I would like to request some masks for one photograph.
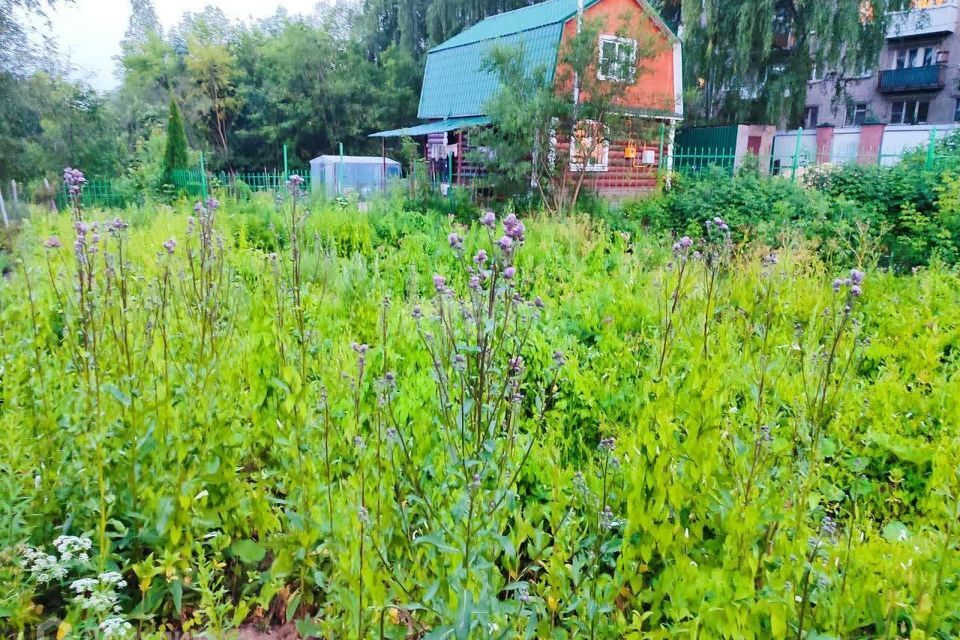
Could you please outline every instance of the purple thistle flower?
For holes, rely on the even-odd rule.
[[[524,241],[525,225],[518,219],[516,215],[511,213],[504,219],[503,223],[506,235],[518,242]]]
[[[508,236],[502,236],[497,242],[497,244],[504,253],[511,253],[513,246],[513,239]]]
[[[553,359],[555,364],[559,367],[565,366],[566,361],[564,351],[556,350],[553,355]]]
[[[351,347],[357,354],[362,356],[366,354],[369,348],[368,345],[355,342],[351,342]]]
[[[57,235],[52,235],[44,241],[44,246],[48,249],[58,249],[62,247],[62,243]]]
[[[516,267],[510,266],[504,270],[503,275],[505,279],[509,281],[514,279],[516,275]]]
[[[538,309],[543,309],[545,306],[544,302],[540,296],[536,296],[533,302],[534,306]]]
[[[687,236],[685,236],[680,239],[679,243],[683,249],[687,249],[691,247],[693,243],[692,239]]]
[[[821,523],[821,536],[827,538],[832,538],[836,534],[837,528],[836,522],[828,515],[825,515]]]
[[[850,274],[850,278],[851,282],[855,285],[861,285],[865,277],[865,272],[856,268],[851,270]]]
[[[480,221],[481,225],[485,226],[492,229],[496,224],[496,214],[492,211],[487,211],[481,216]]]
[[[87,183],[87,181],[82,171],[69,167],[65,167],[63,176],[64,182],[67,185],[70,196],[78,196],[82,191],[83,186]]]
[[[474,263],[475,263],[479,266],[483,265],[487,262],[489,258],[487,253],[484,249],[480,249],[476,254],[473,259]]]
[[[451,232],[448,236],[448,240],[450,247],[456,251],[461,251],[463,248],[463,240],[456,232]]]
[[[862,294],[862,289],[860,285],[852,285],[850,289],[850,292],[853,297],[860,297]]]
[[[446,280],[442,275],[435,274],[433,277],[433,283],[437,292],[442,294],[445,290]]]
[[[509,366],[511,373],[517,374],[521,372],[523,368],[524,362],[522,356],[516,356],[509,359]]]
[[[206,202],[206,206],[208,210],[213,211],[217,210],[220,206],[220,202],[214,197],[209,197]]]
[[[838,278],[833,281],[832,286],[833,290],[838,293],[839,293],[843,285],[843,281]]]
[[[477,275],[472,275],[469,281],[469,287],[473,290],[479,290],[481,287],[481,278]]]
[[[418,305],[413,308],[411,315],[415,321],[419,321],[423,316],[422,308]]]
[[[304,184],[304,179],[301,175],[294,174],[289,177],[287,182],[291,186],[295,187],[299,187]]]
[[[615,438],[612,437],[602,438],[599,445],[599,449],[606,451],[613,451],[615,447]]]
[[[204,209],[203,203],[199,201],[195,203],[194,208],[194,212],[200,214]]]
[[[169,255],[173,255],[177,244],[175,238],[171,238],[163,243],[163,247]]]

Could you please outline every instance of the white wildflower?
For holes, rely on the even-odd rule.
[[[103,638],[122,638],[126,637],[132,633],[133,629],[132,625],[122,618],[114,616],[106,619],[99,625],[100,630],[103,634]]]

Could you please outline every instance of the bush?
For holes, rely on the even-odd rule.
[[[868,248],[883,255],[883,264],[903,271],[938,259],[954,265],[960,258],[960,232],[957,221],[960,204],[956,174],[948,169],[928,171],[922,161],[909,155],[902,163],[893,167],[855,165],[811,167],[801,182],[763,175],[754,170],[739,170],[733,177],[721,169],[711,169],[698,175],[674,175],[670,189],[662,188],[652,196],[625,203],[620,209],[600,215],[615,230],[635,231],[642,227],[695,236],[703,234],[703,222],[718,215],[739,231],[738,239],[751,237],[777,247],[783,236],[799,232],[832,258],[841,255],[851,256]]]

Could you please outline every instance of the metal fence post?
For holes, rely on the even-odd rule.
[[[936,128],[937,127],[932,127],[930,133],[926,161],[926,167],[928,170],[933,168],[935,157]]]
[[[661,170],[663,169],[664,161],[663,154],[664,150],[665,132],[665,123],[661,122],[660,126],[659,149],[658,160]]]
[[[207,186],[205,166],[204,159],[204,155],[201,151],[200,156],[200,163],[201,185],[202,199],[205,205],[208,199],[208,195]]]
[[[344,147],[342,142],[339,143],[340,161],[338,169],[338,173],[337,188],[338,195],[342,195],[342,184],[344,176]]]
[[[2,214],[2,219],[5,227],[9,228],[9,220],[2,192],[2,188],[0,188],[0,214]]]
[[[797,131],[795,148],[793,160],[791,180],[795,181],[799,163],[799,155],[801,147],[803,129],[801,126]]]
[[[15,215],[19,216],[20,206],[18,187],[16,180],[12,179],[11,182],[11,190],[12,208]]]
[[[285,143],[283,146],[283,152],[284,174],[284,180],[286,181],[289,177],[288,159],[287,146]]]

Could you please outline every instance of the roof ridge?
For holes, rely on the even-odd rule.
[[[576,0],[545,0],[532,4],[489,16],[477,22],[455,35],[429,49],[427,53],[452,49],[483,41],[496,39],[508,35],[522,33],[551,25],[565,23],[576,13]],[[547,20],[540,21],[511,30],[506,30],[493,36],[466,38],[463,43],[449,44],[462,38],[471,31],[491,21],[502,22],[501,18],[515,14],[523,12],[528,12],[535,15],[535,11],[554,10],[556,15]],[[601,0],[585,0],[585,5],[589,7]],[[570,10],[563,12],[559,11],[567,4],[571,5]]]

